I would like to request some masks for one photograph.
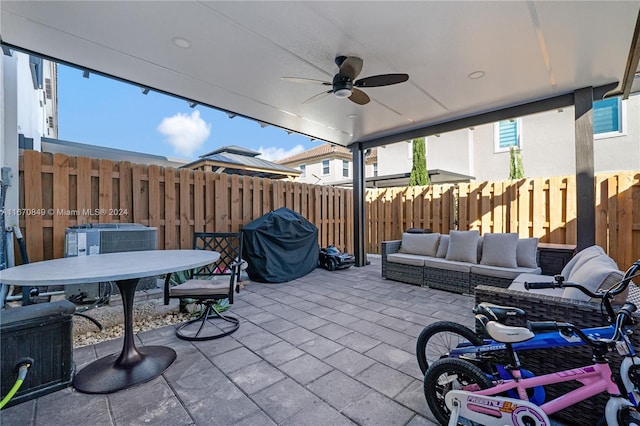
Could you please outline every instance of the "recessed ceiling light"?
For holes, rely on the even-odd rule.
[[[469,79],[479,79],[483,77],[484,77],[485,73],[484,71],[475,71],[471,73],[468,76]]]
[[[182,48],[190,48],[191,46],[191,42],[188,40],[184,38],[180,37],[174,37],[172,40],[175,45]]]
[[[357,118],[358,116],[355,114],[349,114],[348,113],[347,118],[352,119],[352,120]]]

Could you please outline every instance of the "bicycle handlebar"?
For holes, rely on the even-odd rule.
[[[554,288],[558,287],[558,283],[552,282],[526,282],[525,281],[524,286],[526,290],[537,289],[545,289]]]
[[[623,328],[629,324],[633,324],[632,313],[636,311],[637,307],[632,303],[627,302],[616,313],[613,308],[612,301],[617,295],[625,291],[633,278],[640,276],[640,259],[635,261],[631,267],[626,271],[622,280],[615,284],[610,289],[595,292],[595,293],[576,283],[564,281],[564,277],[560,276],[555,276],[553,282],[524,282],[525,290],[552,288],[564,288],[566,287],[575,288],[592,298],[601,299],[606,311],[608,322],[616,327],[615,334],[611,339],[604,339],[592,340],[587,336],[578,328],[569,323],[543,322],[538,322],[528,323],[529,328],[534,332],[551,331],[557,330],[574,333],[580,337],[586,343],[594,347],[601,347],[601,345],[609,345],[618,340],[623,333]]]
[[[582,286],[583,285],[573,282],[565,282],[563,276],[557,275],[554,277],[555,281],[551,282],[525,282],[524,286],[526,290],[537,289],[566,288],[564,287],[575,288],[579,290],[590,297],[600,299],[612,299],[619,294],[626,290],[632,278],[638,276],[637,273],[640,269],[640,259],[635,261],[631,267],[626,272],[623,279],[608,289],[595,292],[595,293]]]

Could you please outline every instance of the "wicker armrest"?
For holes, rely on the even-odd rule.
[[[385,258],[387,254],[397,253],[399,249],[401,244],[401,240],[391,240],[387,241],[383,241],[381,244],[381,253]]]
[[[607,325],[606,319],[602,313],[599,303],[578,300],[523,291],[511,290],[504,288],[482,285],[475,287],[475,303],[488,302],[505,306],[512,306],[520,308],[527,312],[527,319],[533,321],[559,321],[572,323],[582,328]]]
[[[387,241],[383,241],[381,244],[382,268],[382,277],[387,278],[386,270],[387,268],[387,255],[390,254],[397,253],[399,249],[401,244],[401,240],[391,240]]]

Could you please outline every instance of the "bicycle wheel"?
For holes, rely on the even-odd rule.
[[[463,343],[470,343],[471,345],[478,346],[483,344],[483,340],[479,337],[469,328],[460,324],[448,321],[439,321],[425,327],[418,337],[416,348],[418,363],[423,374],[426,372],[430,364],[439,359],[447,357],[452,349]]]
[[[445,404],[445,395],[451,390],[457,389],[470,390],[475,390],[486,389],[493,386],[490,380],[480,368],[466,361],[453,358],[446,358],[435,361],[428,370],[424,379],[424,389],[425,397],[430,409],[440,424],[444,426],[448,425],[450,415],[450,411]],[[458,424],[467,425],[473,425],[476,423],[460,418]]]
[[[635,408],[625,408],[620,411],[617,416],[618,417],[617,422],[618,426],[635,426],[640,425],[640,413],[637,412]],[[603,416],[597,422],[596,426],[608,426],[608,424],[605,417]]]

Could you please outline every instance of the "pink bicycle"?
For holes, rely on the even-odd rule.
[[[616,312],[615,331],[613,337],[608,339],[592,339],[575,326],[568,323],[546,322],[529,323],[528,327],[512,327],[493,321],[486,322],[486,331],[494,340],[505,344],[510,358],[512,380],[501,380],[488,375],[475,365],[463,359],[443,358],[432,363],[425,374],[424,389],[426,400],[433,414],[442,425],[477,424],[489,426],[551,426],[549,415],[606,391],[609,396],[605,409],[603,425],[640,425],[640,416],[636,410],[640,397],[640,360],[629,338],[633,331],[633,319],[631,314],[637,310],[633,303],[627,303]],[[520,361],[511,344],[525,341],[534,337],[536,332],[545,332],[554,330],[581,339],[592,348],[594,364],[535,377],[522,377]],[[556,398],[538,405],[528,401],[528,391],[537,387],[570,381],[578,381],[582,386]],[[615,349],[624,357],[617,375],[613,374],[606,355]],[[606,307],[612,309],[610,292],[593,293],[574,284],[570,284],[593,297],[601,298]],[[619,286],[627,286],[640,268],[640,259],[627,272]],[[502,396],[514,389],[520,399]],[[543,285],[563,285],[556,283],[546,283]],[[542,287],[542,283],[536,283],[535,287]]]

